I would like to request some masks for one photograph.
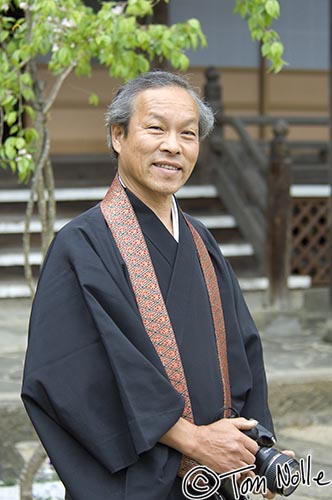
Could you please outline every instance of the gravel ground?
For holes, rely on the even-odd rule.
[[[33,496],[34,500],[63,500],[64,496],[64,490],[63,485],[59,482],[49,482],[45,483],[35,483],[33,490]],[[0,489],[0,500],[19,500],[19,487],[17,486],[6,487],[2,486]]]

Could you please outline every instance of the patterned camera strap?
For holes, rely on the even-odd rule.
[[[184,418],[191,422],[194,421],[188,389],[184,371],[176,340],[168,313],[142,231],[132,206],[117,175],[101,203],[101,211],[112,233],[117,246],[127,267],[131,283],[146,331],[156,351],[160,358],[172,385],[183,397],[185,402],[183,414]],[[190,222],[186,219],[194,240],[208,293],[213,320],[221,378],[223,386],[225,417],[229,416],[228,410],[231,406],[231,399],[228,369],[225,324],[217,279],[211,259],[202,239]],[[184,456],[181,462],[178,474],[181,478],[193,467],[197,465],[196,461]]]

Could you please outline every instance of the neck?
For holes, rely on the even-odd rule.
[[[172,211],[172,194],[166,194],[155,192],[151,193],[150,197],[145,191],[140,190],[138,186],[134,185],[119,175],[121,181],[123,185],[127,188],[138,198],[147,206],[152,210],[165,226],[171,234],[173,234]]]

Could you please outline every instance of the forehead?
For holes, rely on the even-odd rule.
[[[187,120],[191,120],[198,123],[199,117],[199,110],[196,102],[189,92],[184,88],[176,86],[167,86],[165,87],[160,87],[143,90],[137,96],[134,102],[132,117],[134,116],[142,118],[149,116],[158,116],[167,119],[172,117],[177,118],[182,118]]]

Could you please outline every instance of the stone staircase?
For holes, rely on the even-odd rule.
[[[213,185],[197,185],[189,184],[181,189],[177,195],[181,208],[199,219],[211,230],[218,242],[223,253],[229,260],[240,280],[243,290],[263,290],[267,288],[267,279],[259,276],[257,264],[252,246],[244,240],[233,216],[227,213]],[[57,231],[75,216],[99,202],[103,197],[114,175],[114,169],[108,156],[103,155],[67,156],[53,157],[54,170],[56,183],[57,218],[55,227]],[[0,298],[29,297],[29,290],[24,279],[24,261],[22,247],[22,236],[24,228],[24,213],[29,194],[27,186],[18,185],[15,176],[5,171],[0,171]],[[34,275],[37,279],[42,258],[39,250],[40,234],[40,223],[35,215],[31,224],[31,239],[32,247],[30,257]],[[304,286],[300,278],[291,278],[290,287]]]

